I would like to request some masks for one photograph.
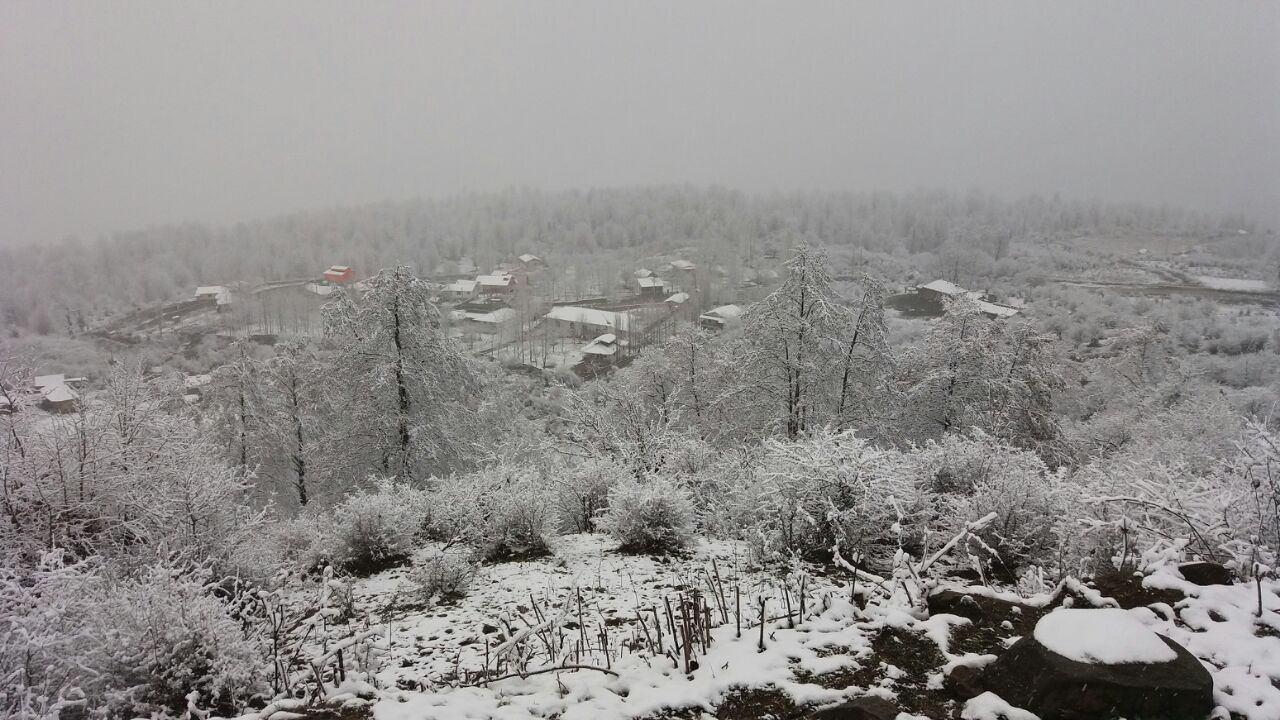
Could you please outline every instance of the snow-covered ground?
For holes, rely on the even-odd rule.
[[[1233,291],[1252,292],[1266,292],[1271,288],[1266,281],[1234,278],[1226,278],[1200,275],[1195,277],[1200,283],[1212,289]]]
[[[781,580],[746,569],[744,548],[735,542],[703,541],[689,557],[666,559],[617,553],[605,536],[574,535],[558,538],[553,558],[488,565],[468,596],[451,605],[416,606],[408,568],[393,569],[355,584],[356,612],[389,639],[389,654],[375,677],[378,690],[367,710],[378,720],[523,719],[599,720],[660,717],[719,718],[766,717],[740,711],[744,691],[762,691],[784,699],[791,711],[873,694],[896,702],[906,710],[898,719],[933,717],[996,718],[1004,701],[988,693],[965,702],[946,695],[943,679],[953,667],[985,665],[1017,637],[1012,623],[999,623],[989,649],[973,650],[972,620],[940,612],[932,616],[899,593],[861,609],[850,603],[847,576],[805,576],[805,619],[788,621],[787,601],[795,618],[799,611],[797,577],[791,577],[785,597]],[[1202,660],[1214,678],[1216,702],[1239,717],[1255,720],[1280,719],[1280,582],[1203,587],[1188,583],[1167,567],[1141,581],[1147,590],[1174,590],[1186,596],[1172,605],[1160,602],[1082,619],[1079,610],[1056,609],[1035,633],[1051,644],[1114,662],[1130,661],[1106,650],[1122,637],[1130,655],[1144,648],[1133,638],[1166,635]],[[694,650],[696,667],[686,674],[664,608],[696,590],[704,595],[712,621],[706,650]],[[1052,606],[1115,606],[1096,590],[1071,582],[1064,591],[1024,598],[978,586],[965,592],[1016,601],[1038,617]],[[490,677],[509,674],[497,668],[495,657],[531,627],[544,629],[528,634],[525,675],[485,681],[479,672],[488,665]],[[537,637],[548,628],[569,640],[564,658],[551,665]],[[664,624],[663,653],[653,652],[656,623]],[[764,650],[757,622],[760,597],[765,599]],[[565,663],[589,669],[536,671]],[[1148,643],[1150,652],[1163,656],[1163,647]],[[1018,711],[1008,717],[1034,718]]]

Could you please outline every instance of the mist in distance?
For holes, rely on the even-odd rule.
[[[521,186],[550,189],[666,183],[713,183],[754,192],[797,189],[904,190],[920,186],[1172,205],[1280,222],[1280,5],[1272,3],[588,3],[154,3],[6,3],[0,17],[0,244],[22,245],[172,222],[230,222],[302,209]]]

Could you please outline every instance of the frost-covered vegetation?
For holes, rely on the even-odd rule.
[[[318,217],[291,220],[295,234],[272,235],[279,222],[221,232],[175,229],[144,288],[75,287],[10,315],[23,342],[8,347],[0,386],[14,411],[0,415],[0,715],[18,718],[231,715],[289,710],[361,697],[421,710],[454,702],[487,713],[491,681],[563,668],[617,678],[616,704],[596,705],[604,689],[570,678],[559,687],[608,718],[722,700],[729,681],[782,688],[799,704],[839,699],[787,673],[833,673],[839,646],[865,661],[874,631],[948,636],[948,614],[927,615],[929,592],[959,580],[1042,609],[1069,590],[1086,599],[1100,594],[1079,581],[1144,572],[1169,584],[1177,561],[1211,559],[1257,590],[1257,622],[1280,628],[1272,589],[1280,543],[1280,438],[1271,414],[1279,363],[1273,314],[1200,300],[1129,298],[1033,280],[1090,258],[1067,252],[1035,274],[1043,248],[1084,227],[1205,232],[1211,221],[1177,213],[984,198],[812,196],[750,200],[717,191],[654,190],[591,196],[506,196],[507,225],[467,201],[374,209],[350,217],[359,232],[306,236]],[[55,416],[36,410],[30,338],[56,303],[133,304],[189,282],[205,251],[221,248],[219,271],[290,273],[336,251],[408,258],[426,269],[461,251],[458,229],[502,228],[465,249],[481,259],[507,253],[546,217],[578,228],[556,252],[659,251],[732,221],[705,249],[711,262],[766,244],[780,251],[778,278],[734,327],[715,333],[686,322],[603,377],[585,381],[558,373],[510,373],[467,352],[447,334],[430,285],[411,266],[395,265],[329,297],[322,333],[269,345],[227,338],[208,354],[212,378],[199,402],[184,403],[173,364],[124,352],[99,368],[75,412]],[[936,319],[906,321],[884,306],[888,289],[972,256],[985,247],[965,281],[1023,293],[1032,309],[1016,317],[992,321],[972,298],[958,298]],[[1262,685],[1236,678],[1267,709],[1280,707],[1271,658],[1217,657],[1216,672],[1265,675]],[[430,618],[465,618],[494,628],[464,644],[462,619],[454,640]],[[19,259],[33,269],[69,266],[54,247]],[[1224,614],[1247,616],[1243,591],[1215,599]],[[159,242],[147,232],[116,247],[141,253]],[[522,709],[545,718],[565,709],[549,700]],[[1255,720],[1265,717],[1224,695],[1218,701]],[[940,642],[946,662],[977,662]],[[712,671],[757,654],[747,670]],[[825,632],[827,655],[804,643]],[[24,278],[5,293],[32,292]]]

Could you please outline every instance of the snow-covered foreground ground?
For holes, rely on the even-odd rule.
[[[332,699],[356,714],[370,713],[378,720],[485,719],[744,718],[797,717],[806,710],[853,697],[877,694],[904,709],[898,719],[958,717],[995,720],[1002,703],[988,693],[966,703],[948,693],[946,675],[958,666],[983,667],[1054,606],[1116,606],[1102,592],[1072,583],[1053,592],[1025,599],[979,587],[964,592],[1015,601],[1025,608],[1005,620],[986,618],[980,628],[967,618],[911,606],[900,593],[860,609],[850,603],[847,576],[805,578],[805,620],[786,620],[788,599],[794,618],[799,612],[798,581],[793,578],[784,597],[781,581],[746,570],[743,547],[731,542],[703,542],[689,558],[661,559],[616,553],[605,536],[577,535],[559,538],[552,558],[487,566],[467,597],[453,604],[413,609],[407,568],[391,570],[359,582],[355,590],[356,616],[365,616],[389,638],[389,653],[375,679],[378,689],[369,705],[340,692]],[[1280,583],[1207,587],[1190,584],[1166,568],[1131,586],[1146,596],[1122,603],[1136,606],[1111,622],[1137,622],[1178,642],[1204,662],[1214,678],[1216,702],[1237,717],[1260,720],[1280,719]],[[484,681],[478,672],[488,664],[490,677],[508,674],[494,660],[502,643],[528,626],[556,626],[569,650],[559,663],[592,667]],[[686,674],[664,609],[696,589],[705,595],[712,626],[705,651],[695,642],[695,668]],[[549,666],[535,633],[529,637],[528,672]],[[664,627],[665,656],[654,653],[655,611]],[[764,650],[757,624],[760,597],[765,598]],[[1151,601],[1159,591],[1186,596],[1174,602]]]

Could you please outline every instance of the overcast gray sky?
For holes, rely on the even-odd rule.
[[[674,182],[719,183],[747,190],[945,187],[1172,204],[1280,218],[1280,2],[749,3],[745,2],[205,2],[54,2],[0,3],[0,242],[21,243],[185,220],[232,221],[314,207],[519,186],[557,188]]]

